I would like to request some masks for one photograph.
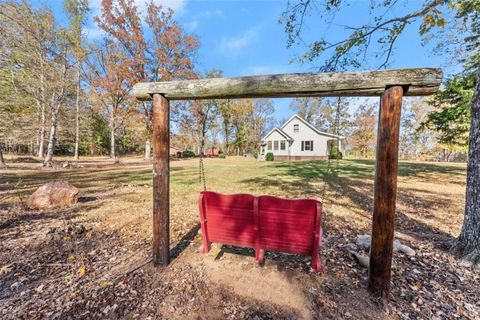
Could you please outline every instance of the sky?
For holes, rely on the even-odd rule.
[[[287,7],[287,1],[265,0],[261,1],[247,0],[242,1],[224,0],[154,0],[164,6],[172,8],[175,12],[175,18],[187,32],[195,34],[201,42],[196,62],[198,71],[205,72],[212,69],[221,69],[225,77],[296,72],[309,72],[316,71],[321,63],[311,64],[304,64],[296,62],[306,48],[304,44],[287,49],[287,38],[279,19]],[[450,65],[448,59],[439,55],[435,55],[434,44],[422,45],[422,39],[418,33],[419,24],[411,24],[399,38],[389,68],[442,67],[447,74],[455,72],[457,67]],[[337,14],[334,25],[326,25],[319,22],[318,12],[314,9],[306,20],[303,37],[306,42],[325,36],[332,39],[338,39],[347,34],[342,25],[359,26],[369,21],[368,10],[370,1],[364,0],[352,1],[341,14]],[[101,36],[101,31],[93,22],[93,16],[99,14],[101,0],[90,0],[91,14],[87,26],[90,41],[94,41]],[[289,109],[290,99],[274,99],[275,117],[280,120],[289,117],[294,113]],[[39,0],[32,2],[36,5],[46,4],[52,8],[61,23],[66,23],[66,18],[62,10],[62,0]],[[372,57],[361,69],[374,69],[378,67],[378,60]],[[411,10],[425,3],[421,0],[410,0],[408,9]],[[397,12],[392,10],[385,12],[385,16],[394,16],[407,13],[404,8]],[[141,10],[148,0],[135,0]],[[364,100],[359,99],[359,104]]]

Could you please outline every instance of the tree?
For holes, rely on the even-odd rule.
[[[2,151],[3,146],[1,144],[0,147],[0,168],[5,167],[5,161],[3,155],[3,149]]]
[[[83,33],[83,27],[85,23],[86,15],[89,10],[87,0],[65,0],[64,3],[65,10],[69,17],[70,22],[69,39],[71,45],[72,45],[75,58],[76,68],[76,90],[75,97],[76,95],[75,108],[75,142],[74,159],[79,159],[80,130],[80,105],[81,83],[81,75],[82,63],[85,59],[86,53],[82,43]]]
[[[110,137],[110,156],[115,162],[116,158],[116,130],[121,120],[126,117],[129,99],[133,99],[130,95],[130,89],[135,78],[132,74],[135,67],[129,59],[124,54],[120,47],[114,42],[109,39],[105,39],[103,45],[99,47],[90,47],[91,54],[88,62],[89,70],[91,76],[90,80],[93,96],[97,99],[93,100],[99,103],[109,119]]]
[[[155,82],[195,77],[193,59],[199,42],[194,36],[186,34],[183,29],[173,18],[173,13],[171,9],[166,10],[152,1],[148,3],[143,25],[141,15],[135,2],[131,0],[102,0],[102,16],[94,18],[98,25],[124,50],[126,58],[130,60],[134,73],[137,77],[136,82],[145,81]],[[150,138],[152,134],[151,118],[152,114],[152,104],[144,101],[141,105],[145,116],[145,158],[150,159]]]
[[[273,104],[270,99],[263,98],[265,99],[254,99],[251,103],[251,111],[249,116],[249,120],[247,120],[249,125],[247,141],[247,148],[254,150],[258,149],[262,138],[273,125],[274,120],[273,116],[274,112]]]
[[[317,120],[321,106],[322,106],[323,99],[316,97],[309,97],[305,98],[297,98],[293,99],[290,105],[290,109],[308,122],[312,123]]]
[[[466,146],[468,143],[468,136],[470,128],[471,110],[471,104],[475,81],[475,74],[468,74],[470,75],[457,76],[448,80],[443,88],[436,93],[430,103],[436,109],[429,113],[426,119],[422,124],[423,127],[432,129],[439,133],[439,141],[444,144],[451,145]]]
[[[371,10],[374,16],[368,19],[369,23],[359,26],[344,26],[349,34],[341,39],[330,40],[324,37],[314,41],[309,45],[309,49],[300,60],[307,61],[317,61],[320,57],[324,58],[321,66],[321,70],[337,70],[357,68],[365,64],[370,55],[374,42],[377,46],[378,51],[373,53],[374,61],[380,68],[387,67],[395,50],[395,44],[408,25],[420,20],[419,35],[435,39],[432,35],[437,30],[451,30],[450,38],[441,45],[445,48],[454,45],[454,50],[467,70],[476,75],[477,80],[471,104],[471,122],[469,138],[469,147],[467,171],[467,188],[463,227],[455,249],[464,257],[464,261],[477,263],[480,259],[480,190],[480,131],[480,0],[431,0],[412,10],[406,14],[397,16],[393,14],[404,3],[397,1],[380,1],[371,5],[375,9],[381,8],[385,10]],[[287,9],[282,15],[281,20],[285,27],[285,31],[288,37],[287,46],[291,46],[301,40],[301,33],[307,16],[313,8],[313,0],[302,0],[296,3],[289,2]],[[335,14],[343,9],[344,1],[326,0],[314,8],[321,8],[320,18],[328,24],[333,24],[335,20]],[[445,17],[450,17],[453,12],[454,18],[450,20],[453,26],[443,29],[450,21]],[[458,50],[459,43],[464,50]],[[331,31],[328,36],[336,34]],[[452,39],[461,39],[453,42]]]
[[[20,3],[12,1],[0,2],[0,15],[1,21],[0,32],[2,40],[2,53],[3,67],[8,69],[7,74],[11,74],[11,83],[17,95],[28,96],[34,98],[38,114],[37,151],[39,156],[43,158],[46,128],[46,116],[52,99],[51,95],[55,93],[56,79],[55,73],[59,70],[54,60],[58,57],[57,30],[52,12],[46,9],[33,10],[27,2]]]
[[[342,98],[337,98],[335,99],[324,99],[319,109],[319,113],[316,119],[315,124],[317,128],[323,131],[335,134],[344,135],[348,135],[351,125],[351,116],[348,110],[350,103],[348,99]]]
[[[233,100],[227,99],[223,100],[218,100],[218,111],[220,119],[221,126],[223,131],[224,141],[224,152],[229,155],[230,151],[230,140],[232,133],[233,129],[232,120],[232,110]]]
[[[44,139],[46,128],[46,113],[50,111],[50,126],[47,151],[44,164],[49,166],[52,161],[57,139],[58,114],[62,106],[66,103],[69,93],[71,80],[70,73],[70,65],[68,61],[69,48],[67,43],[66,30],[59,27],[56,22],[52,11],[44,8],[33,9],[28,2],[7,1],[0,4],[0,12],[2,19],[1,33],[4,38],[2,45],[8,65],[12,73],[17,75],[14,86],[35,99],[38,110],[40,125],[38,141],[38,154],[43,157]]]
[[[426,119],[429,113],[432,111],[433,107],[425,98],[408,99],[402,108],[399,151],[401,156],[405,159],[414,159],[418,160],[425,156],[432,155],[436,147],[438,146],[436,133],[428,128],[422,126],[422,124]]]
[[[375,138],[376,112],[374,105],[368,105],[364,104],[360,106],[355,114],[353,124],[353,129],[351,133],[351,138],[353,146],[353,149],[357,151],[361,156],[361,157],[365,158],[374,150]]]
[[[43,164],[48,166],[52,165],[54,151],[57,141],[57,137],[58,117],[61,107],[65,104],[68,94],[69,86],[70,82],[68,76],[68,48],[65,30],[61,30],[59,35],[61,43],[59,45],[59,53],[55,62],[56,67],[61,70],[61,74],[55,74],[54,82],[56,86],[52,94],[50,102],[50,109],[51,115],[49,139],[46,156]]]

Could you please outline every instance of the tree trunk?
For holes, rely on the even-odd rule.
[[[228,124],[225,120],[224,122],[224,126],[225,144],[225,154],[229,154],[229,137],[230,133],[229,131]]]
[[[41,158],[44,156],[44,150],[45,130],[45,103],[44,100],[41,104],[40,126],[39,135],[38,151],[37,156]]]
[[[77,63],[77,77],[76,98],[76,113],[75,117],[76,123],[75,147],[74,155],[74,159],[77,160],[79,159],[79,142],[80,138],[79,129],[80,121],[79,117],[80,109],[80,79],[81,65],[79,60]]]
[[[467,182],[466,197],[464,217],[464,221],[459,239],[456,248],[463,256],[463,263],[469,265],[480,262],[480,70],[477,75],[477,79],[476,86],[472,101],[471,114],[471,126],[469,140],[469,146],[467,172]]]
[[[150,139],[147,139],[145,145],[145,160],[150,160],[151,156],[151,144]]]
[[[5,166],[5,161],[3,155],[2,147],[0,144],[0,167],[5,167],[6,165]]]
[[[116,154],[115,153],[115,119],[114,112],[115,108],[113,106],[112,109],[110,121],[110,157],[115,161]]]
[[[48,145],[47,150],[47,152],[44,163],[46,165],[51,165],[53,158],[53,154],[56,142],[57,123],[58,117],[58,112],[60,108],[60,104],[52,108],[51,120],[50,133]],[[51,99],[54,101],[54,98]]]

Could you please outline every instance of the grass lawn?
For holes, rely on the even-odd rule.
[[[252,318],[268,319],[289,318],[376,318],[380,319],[473,317],[480,309],[479,280],[478,272],[459,268],[457,259],[449,253],[448,248],[459,232],[462,224],[466,165],[416,162],[401,162],[399,167],[396,237],[416,250],[416,257],[394,254],[397,266],[393,276],[391,301],[386,307],[371,299],[365,288],[368,271],[357,264],[350,253],[357,235],[370,233],[373,193],[374,161],[346,160],[340,161],[338,170],[328,170],[326,161],[263,162],[237,157],[205,160],[208,190],[230,193],[270,194],[289,198],[310,197],[323,199],[325,211],[323,226],[326,233],[325,248],[321,255],[326,264],[322,272],[310,272],[308,258],[288,254],[267,253],[265,267],[256,267],[252,251],[218,245],[206,257],[195,252],[200,244],[197,199],[201,187],[198,181],[198,164],[196,160],[171,161],[171,219],[172,263],[165,269],[154,269],[150,263],[152,190],[151,165],[138,159],[125,159],[118,165],[111,164],[108,159],[84,159],[74,168],[44,169],[33,159],[6,157],[11,167],[0,171],[0,314],[3,318],[31,317],[136,318]],[[28,211],[23,204],[27,196],[42,184],[54,180],[67,180],[81,190],[79,203],[71,208],[42,211]],[[88,230],[78,234],[69,230],[81,225]]]

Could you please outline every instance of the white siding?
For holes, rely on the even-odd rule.
[[[321,135],[316,132],[308,126],[302,121],[295,117],[290,121],[281,129],[294,140],[290,148],[290,156],[328,156],[327,143],[328,140],[333,139],[330,137]],[[301,151],[301,141],[313,141],[313,151]],[[294,125],[298,124],[299,132],[294,132]]]
[[[268,136],[263,140],[266,143],[265,148],[265,154],[269,153],[270,152],[274,154],[275,157],[275,155],[282,156],[288,156],[288,150],[289,144],[286,138],[277,131],[275,130]],[[285,141],[285,150],[279,150],[281,149],[281,145],[280,141]],[[268,150],[268,141],[272,141],[272,150]],[[274,141],[278,141],[278,150],[274,150]]]

